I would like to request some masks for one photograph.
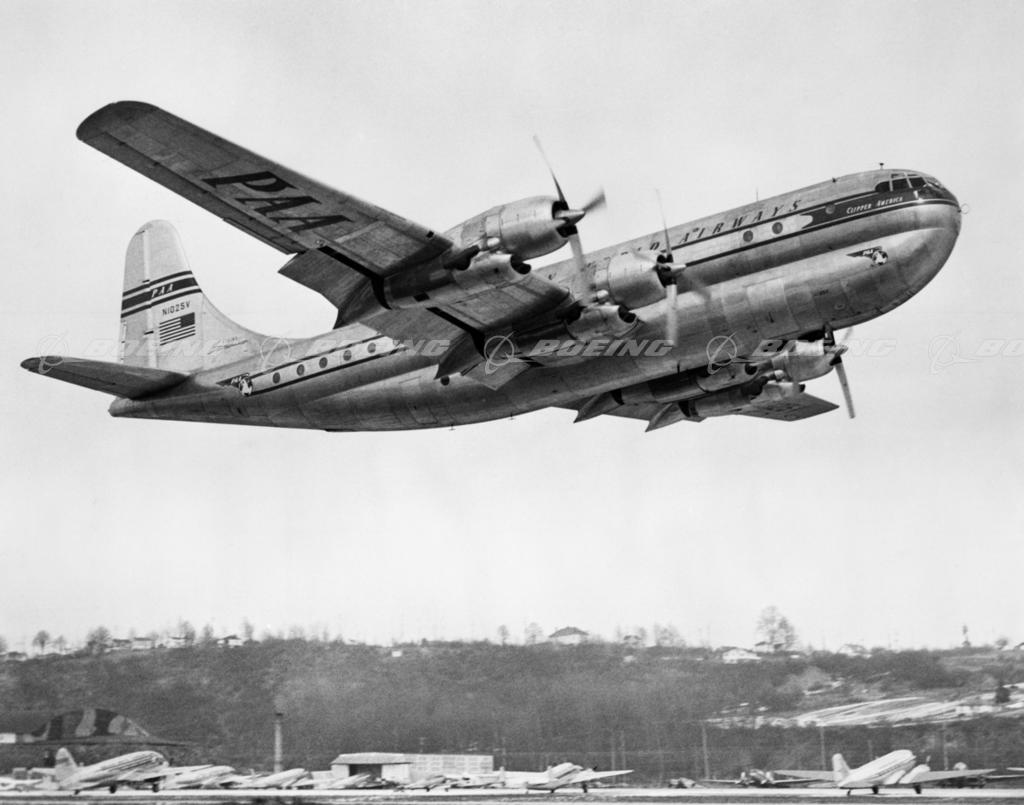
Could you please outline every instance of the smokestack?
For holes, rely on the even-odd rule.
[[[283,732],[282,728],[283,714],[278,708],[274,715],[274,772],[277,773],[283,771]]]

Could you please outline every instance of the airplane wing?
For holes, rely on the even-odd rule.
[[[735,414],[784,421],[795,421],[835,410],[837,405],[809,394],[802,392],[783,399],[752,403],[734,412]],[[682,421],[694,423],[703,421],[703,418],[690,418],[684,415],[678,403],[643,403],[639,404],[625,404],[606,410],[603,414],[646,421],[648,432]],[[597,398],[586,398],[566,406],[581,413],[576,421],[584,421],[595,414],[588,414],[589,405],[608,395],[601,395]]]
[[[989,769],[963,769],[943,771],[930,771],[922,772],[914,776],[912,781],[906,782],[901,781],[896,785],[919,785],[923,783],[932,783],[947,780],[972,777],[984,777],[993,773],[996,769],[993,768]]]
[[[134,399],[172,387],[187,379],[187,375],[171,371],[88,359],[57,356],[42,356],[24,360],[20,365],[31,372],[56,378],[63,381],[126,398]]]
[[[532,273],[512,286],[490,289],[438,306],[388,310],[379,305],[382,279],[447,253],[453,244],[440,234],[368,202],[329,187],[241,147],[148,103],[125,101],[111,104],[91,114],[78,128],[79,139],[222,218],[230,224],[285,253],[297,255],[280,270],[282,274],[324,295],[338,310],[338,324],[358,321],[397,340],[435,340],[450,343],[448,363],[458,350],[462,359],[449,367],[454,374],[479,364],[486,334],[549,313],[568,302],[568,290]],[[511,370],[472,377],[495,389],[530,366],[521,363]]]
[[[632,773],[632,770],[596,771],[587,769],[580,772],[573,778],[570,784],[574,784],[588,783],[597,780],[618,776],[622,776]]]
[[[829,770],[772,770],[773,774],[777,776],[782,776],[790,778],[797,778],[802,782],[815,782],[822,781],[835,782],[836,777],[834,772]]]
[[[754,403],[737,413],[741,415],[784,421],[797,421],[837,409],[838,405],[806,393],[802,392],[790,397],[778,400]]]
[[[210,211],[231,224],[286,253],[300,253],[329,243],[338,253],[362,267],[384,270],[403,261],[420,261],[441,254],[452,244],[428,229],[378,207],[328,187],[236,145],[150,104],[125,100],[105,106],[88,117],[77,129],[77,138]]]

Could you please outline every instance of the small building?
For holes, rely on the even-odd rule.
[[[220,638],[216,641],[219,646],[227,648],[233,648],[243,646],[243,640],[238,635],[232,634]]]
[[[412,754],[373,752],[342,754],[330,762],[332,777],[341,778],[357,774],[369,774],[378,778],[399,783],[413,782],[432,775],[443,774],[454,776],[473,776],[492,773],[494,769],[493,755],[453,754]]]
[[[841,646],[837,651],[838,654],[850,657],[870,657],[870,652],[863,645],[847,643]]]
[[[721,661],[726,664],[737,664],[754,662],[758,662],[762,659],[758,654],[748,649],[736,647],[731,647],[721,651]]]
[[[579,645],[587,641],[589,636],[588,633],[575,627],[564,627],[554,632],[548,637],[548,641],[559,645],[570,646]]]
[[[414,778],[410,774],[410,762],[404,754],[396,753],[368,752],[360,753],[339,754],[330,764],[333,777],[342,778],[358,774],[369,774],[375,777],[401,783],[411,782]]]
[[[155,649],[156,645],[156,640],[151,637],[136,637],[132,639],[131,648],[132,651],[150,651]]]

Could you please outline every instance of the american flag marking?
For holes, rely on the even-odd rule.
[[[195,323],[195,313],[188,313],[181,316],[161,322],[159,325],[159,344],[162,345],[187,338],[195,335],[196,330]]]

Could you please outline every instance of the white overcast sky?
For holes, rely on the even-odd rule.
[[[531,621],[548,631],[570,624],[611,637],[616,630],[673,622],[691,642],[750,644],[761,608],[776,604],[810,644],[954,645],[966,623],[974,640],[1024,639],[1022,568],[1024,337],[1020,184],[1024,176],[1024,4],[1013,2],[405,2],[59,2],[7,0],[0,4],[0,83],[4,105],[0,371],[3,420],[0,483],[0,633],[16,648],[41,628],[77,640],[99,623],[119,634],[172,627],[181,617],[226,634],[248,617],[260,629],[315,628],[357,639],[493,637],[502,623],[518,638]],[[734,417],[644,434],[642,423],[607,417],[578,425],[561,409],[453,430],[354,435],[111,419],[106,396],[28,374],[17,363],[43,351],[78,353],[117,334],[124,251],[139,224],[160,217],[178,227],[200,284],[218,306],[249,328],[296,337],[329,329],[334,313],[323,299],[275,273],[286,258],[74,139],[75,127],[93,109],[123,98],[152,102],[293,168],[440,230],[498,203],[551,190],[530,136],[539,133],[571,201],[606,186],[610,207],[582,224],[584,247],[597,248],[659,227],[654,187],[660,187],[671,224],[884,162],[938,175],[970,208],[959,243],[943,271],[916,299],[856,331],[857,342],[892,344],[890,355],[847,359],[859,417],[851,422],[838,412],[793,425]],[[834,376],[812,385],[822,397],[841,399]]]

